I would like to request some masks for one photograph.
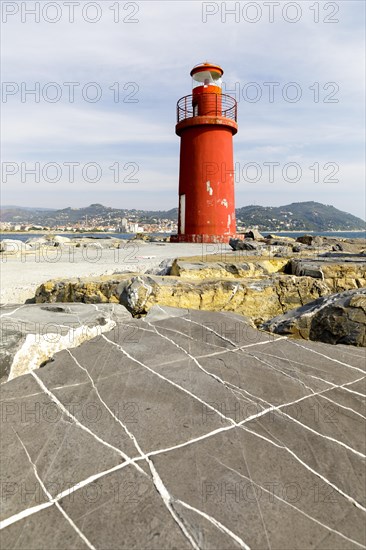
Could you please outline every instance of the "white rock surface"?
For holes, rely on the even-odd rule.
[[[0,382],[6,382],[40,367],[44,363],[50,360],[56,352],[77,347],[83,342],[87,341],[115,328],[117,324],[130,319],[131,315],[122,305],[116,304],[64,304],[25,304],[17,306],[6,306],[1,308],[0,319],[1,324],[0,329],[1,338],[0,345]]]

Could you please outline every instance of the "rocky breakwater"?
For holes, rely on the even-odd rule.
[[[256,323],[260,323],[281,312],[287,311],[304,302],[310,301],[329,292],[328,287],[321,281],[307,277],[292,277],[281,275],[259,278],[250,277],[243,279],[226,277],[226,279],[196,280],[172,276],[140,275],[123,274],[103,277],[49,281],[37,289],[35,301],[39,303],[50,302],[76,301],[86,303],[104,303],[111,302],[124,304],[134,316],[145,315],[152,306],[157,304],[174,307],[200,309],[212,311],[232,311],[251,317]]]
[[[340,292],[347,289],[366,287],[366,257],[359,255],[354,255],[348,254],[346,255],[324,255],[324,257],[292,259],[286,264],[285,272],[291,275],[302,276],[308,276],[322,280],[334,292]]]
[[[264,324],[262,328],[267,331],[283,335],[290,335],[309,340],[321,341],[332,344],[345,344],[366,347],[366,288],[351,290],[320,298],[306,305],[282,315],[278,316]]]
[[[71,249],[87,248],[88,247],[96,249],[111,248],[119,248],[123,242],[121,239],[107,236],[96,237],[80,236],[76,236],[72,238],[60,235],[48,234],[43,236],[31,238],[24,242],[18,239],[3,239],[0,243],[0,252],[2,256],[10,256],[27,253],[29,254],[42,251],[46,252],[50,249],[59,248],[68,251]]]
[[[231,311],[250,317],[258,325],[276,316],[332,293],[365,286],[366,274],[366,266],[364,261],[356,262],[339,261],[333,258],[322,258],[320,268],[309,268],[310,259],[307,258],[302,272],[292,257],[271,257],[267,251],[265,255],[244,256],[233,251],[225,254],[225,260],[220,262],[221,256],[209,255],[203,261],[193,258],[174,259],[169,269],[165,265],[161,268],[166,275],[149,274],[138,274],[124,273],[98,277],[51,280],[39,286],[36,292],[35,301],[39,303],[50,302],[119,303],[125,305],[132,314],[137,316],[146,314],[154,305],[200,309],[215,311]],[[312,262],[320,263],[316,257]]]

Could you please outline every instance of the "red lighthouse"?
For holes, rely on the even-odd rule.
[[[192,95],[182,97],[177,104],[177,115],[176,134],[181,137],[180,153],[178,236],[173,239],[182,242],[194,242],[213,243],[228,242],[229,238],[235,236],[236,230],[234,192],[233,137],[237,132],[237,104],[235,99],[230,96],[222,94],[221,81],[223,70],[220,66],[205,62],[194,67],[191,72],[192,80]]]

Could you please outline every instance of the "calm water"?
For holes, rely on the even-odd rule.
[[[352,232],[303,232],[272,232],[273,234],[292,237],[294,238],[306,234],[312,234],[322,236],[328,236],[344,238],[366,238],[366,231]],[[103,238],[110,237],[122,239],[130,239],[136,235],[132,233],[84,233],[86,234],[78,233],[65,233],[61,232],[56,234],[72,238],[89,237]],[[47,232],[40,232],[38,233],[29,233],[25,234],[9,233],[0,233],[0,240],[7,239],[16,239],[24,242],[31,238],[37,238],[47,234]],[[170,234],[160,233],[154,233],[152,235],[161,237],[168,236]],[[262,232],[263,236],[268,234],[271,232]]]
[[[38,238],[48,234],[58,235],[76,239],[83,237],[108,238],[106,237],[124,239],[129,239],[133,238],[137,234],[129,233],[86,233],[48,232],[30,233],[25,234],[9,233],[0,233],[0,240],[7,239],[15,239],[20,240],[24,242],[32,238]],[[152,235],[157,236],[168,236],[168,234],[162,233],[152,233]]]
[[[306,232],[302,231],[303,232],[273,232],[277,235],[287,236],[295,238],[306,234],[313,235],[346,238],[361,238],[366,239],[366,231],[350,232],[314,232],[310,231]],[[264,235],[271,233],[269,232],[263,232]]]

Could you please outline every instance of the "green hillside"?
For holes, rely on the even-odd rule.
[[[306,202],[294,203],[278,207],[266,207],[254,205],[245,206],[236,210],[237,220],[244,226],[257,226],[261,230],[276,230],[280,229],[284,231],[289,230],[325,231],[340,230],[364,230],[366,225],[363,220],[345,212],[341,211],[330,205],[326,205],[312,201]]]

